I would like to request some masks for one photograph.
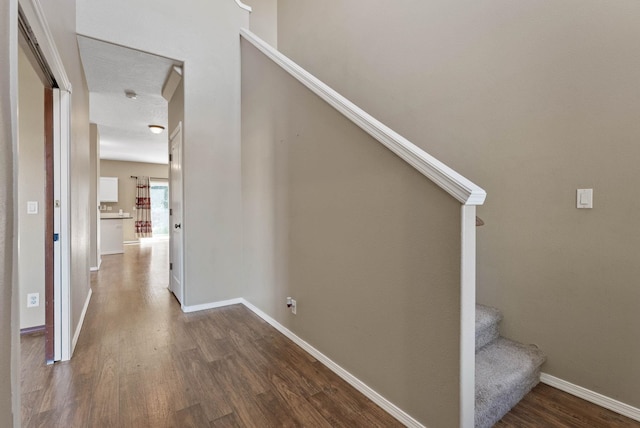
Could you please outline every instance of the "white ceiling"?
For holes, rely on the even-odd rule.
[[[100,137],[100,158],[105,159],[157,163],[168,163],[167,101],[161,95],[164,83],[174,65],[181,65],[176,61],[82,36],[78,36],[79,49],[90,94],[90,122],[98,125]],[[150,133],[148,127],[151,123],[165,126],[165,131],[158,135]],[[128,90],[133,90],[137,95],[137,99],[128,99],[124,92]]]

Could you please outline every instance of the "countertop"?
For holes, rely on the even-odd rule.
[[[123,213],[122,215],[115,213],[117,214],[101,214],[100,217],[101,220],[108,220],[129,219],[133,219],[133,217],[128,213]]]

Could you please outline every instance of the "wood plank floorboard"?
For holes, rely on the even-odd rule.
[[[625,427],[640,428],[640,423],[552,387],[544,384],[539,384],[517,405],[494,426],[498,428],[537,428],[541,427],[566,428],[596,428]]]
[[[100,271],[91,274],[92,298],[72,361],[47,366],[44,362],[44,334],[38,333],[22,336],[21,382],[22,426],[54,428],[151,427],[214,427],[219,428],[244,427],[401,427],[400,423],[312,357],[242,305],[184,314],[168,288],[168,242],[156,242],[125,246],[125,254],[104,256]],[[640,427],[639,423],[545,385],[539,385],[495,426],[500,428],[557,427]]]
[[[22,337],[22,427],[155,427],[367,427],[372,426],[397,427],[401,424],[241,304],[184,315],[175,297],[168,291],[168,242],[157,242],[125,246],[125,254],[104,256],[100,271],[91,274],[92,298],[72,361],[47,366],[44,362],[44,337],[41,333]]]

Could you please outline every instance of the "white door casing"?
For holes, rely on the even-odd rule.
[[[171,214],[170,215],[170,262],[172,267],[170,271],[170,283],[169,287],[180,303],[184,308],[183,254],[184,233],[183,216],[183,185],[182,162],[182,124],[181,121],[171,135],[169,143],[170,153],[170,172],[169,193]]]

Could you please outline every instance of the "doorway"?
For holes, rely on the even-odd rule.
[[[69,257],[70,253],[69,212],[69,172],[68,163],[70,100],[70,83],[61,64],[54,61],[55,67],[49,67],[50,59],[58,55],[54,42],[49,38],[47,25],[30,4],[20,5],[18,13],[19,49],[22,65],[19,80],[29,79],[30,83],[19,88],[18,95],[23,104],[19,106],[22,118],[29,117],[28,121],[41,119],[40,133],[28,134],[37,130],[38,126],[32,127],[33,123],[19,124],[17,161],[19,174],[18,193],[18,265],[21,323],[33,315],[29,328],[41,328],[45,333],[45,358],[48,363],[71,358]],[[26,249],[31,245],[37,245],[43,248],[37,257]],[[40,242],[35,244],[37,240],[30,232],[29,223],[35,223]],[[32,92],[25,94],[26,89],[41,91],[42,98],[36,97]],[[26,273],[33,267],[38,278],[29,278]]]

